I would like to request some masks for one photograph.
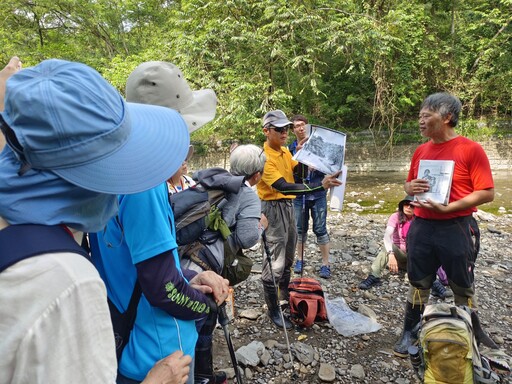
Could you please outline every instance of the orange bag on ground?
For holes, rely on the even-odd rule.
[[[306,327],[312,326],[316,322],[327,321],[327,313],[325,303],[324,293],[320,283],[316,279],[305,277],[297,278],[291,280],[288,287],[289,289],[290,299],[289,298],[291,319],[295,323],[301,326]]]

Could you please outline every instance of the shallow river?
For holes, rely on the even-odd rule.
[[[345,195],[345,203],[354,202],[366,207],[365,210],[373,213],[390,212],[395,210],[398,202],[406,195],[402,188],[407,175],[406,173],[398,172],[356,173],[349,173],[347,175],[347,181]],[[480,209],[489,212],[496,213],[500,207],[504,207],[508,213],[512,213],[512,172],[498,172],[493,175],[495,184],[495,198],[493,202],[482,205]],[[377,204],[381,204],[382,208],[370,209]]]

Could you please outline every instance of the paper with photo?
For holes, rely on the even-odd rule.
[[[416,199],[422,201],[429,199],[444,205],[448,205],[455,162],[451,160],[427,160],[421,159],[419,165],[417,178],[428,180],[430,189],[430,191],[415,195]]]
[[[342,169],[344,162],[346,135],[342,132],[336,131],[328,128],[315,125],[311,125],[309,138],[300,150],[292,157],[296,160],[328,175],[336,173]]]

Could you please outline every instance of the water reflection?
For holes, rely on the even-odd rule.
[[[358,203],[365,207],[372,207],[377,204],[383,207],[376,210],[369,210],[376,213],[383,212],[391,212],[396,209],[397,203],[406,195],[402,187],[407,176],[407,172],[386,172],[352,173],[349,171],[347,178],[347,182],[345,194],[345,203]],[[500,207],[504,207],[508,213],[512,213],[512,183],[510,180],[512,176],[511,172],[502,171],[493,174],[495,185],[495,197],[494,201],[480,206],[481,210],[496,213]]]

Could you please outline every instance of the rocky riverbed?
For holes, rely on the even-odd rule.
[[[235,315],[229,326],[232,341],[238,356],[244,366],[244,383],[278,384],[291,383],[394,383],[399,384],[420,383],[408,360],[395,357],[392,353],[392,347],[401,332],[404,305],[408,288],[406,275],[383,274],[383,284],[368,291],[358,290],[359,281],[367,276],[371,263],[379,251],[388,214],[362,214],[356,206],[345,208],[344,213],[329,213],[328,222],[332,243],[331,255],[332,277],[328,280],[318,278],[320,255],[311,235],[307,245],[305,255],[306,264],[304,275],[318,279],[330,299],[343,298],[351,309],[374,317],[383,328],[375,332],[343,337],[329,322],[319,323],[308,329],[296,328],[288,332],[293,361],[291,362],[284,331],[273,326],[266,315],[259,272],[263,256],[261,247],[247,252],[256,263],[248,280],[236,286],[234,292],[234,303]],[[487,331],[494,340],[507,354],[512,355],[512,213],[493,215],[480,211],[477,218],[482,232],[480,253],[477,261],[476,284],[481,319]],[[217,369],[226,370],[231,376],[230,383],[235,382],[234,375],[223,331],[220,327],[215,332],[214,362]],[[512,383],[511,376],[502,376],[502,383]],[[432,297],[432,301],[440,300]]]

